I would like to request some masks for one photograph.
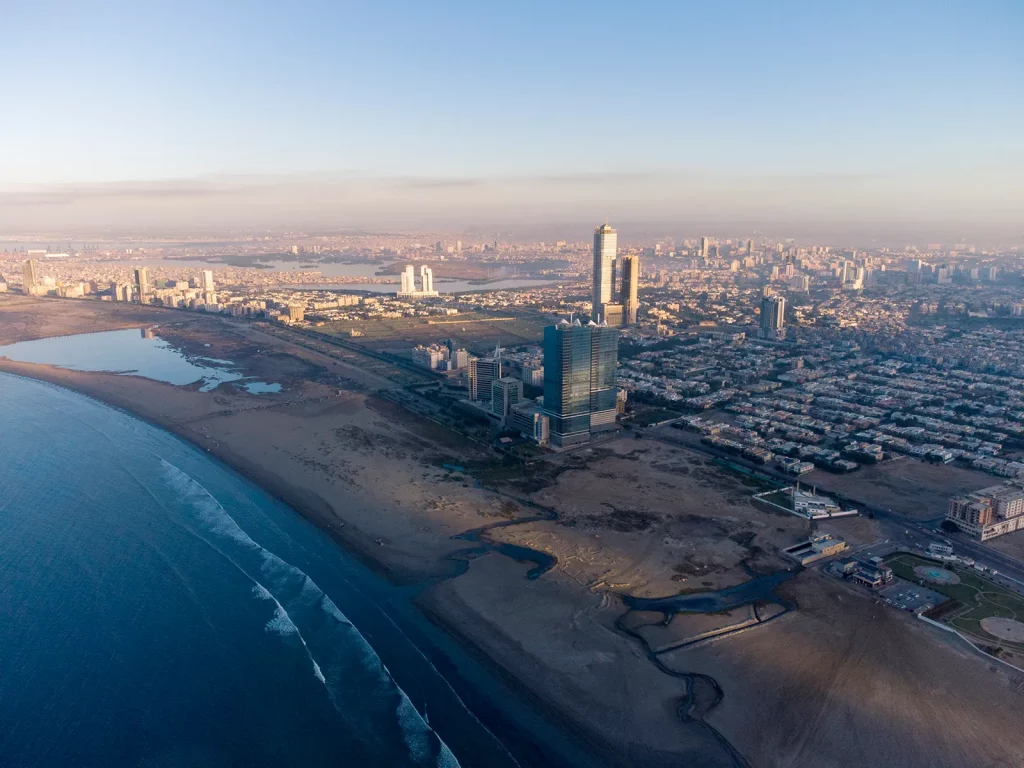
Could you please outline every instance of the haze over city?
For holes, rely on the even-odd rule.
[[[7,66],[0,80],[6,111],[0,139],[10,150],[0,157],[0,230],[68,233],[275,228],[517,227],[528,238],[537,225],[578,224],[609,215],[621,224],[786,227],[818,236],[893,237],[1021,237],[1024,200],[1024,151],[1018,137],[1024,112],[1024,66],[1018,53],[1023,11],[1015,2],[969,3],[871,2],[847,6],[806,2],[715,4],[651,2],[636,8],[608,2],[510,6],[328,3],[160,3],[154,4],[49,2],[17,5],[6,12],[7,61],[32,61],[32,67]],[[37,56],[40,45],[60,56]]]

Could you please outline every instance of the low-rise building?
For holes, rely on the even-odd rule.
[[[850,576],[853,580],[870,588],[877,589],[892,582],[894,577],[892,569],[884,564],[863,563],[858,561],[855,565]]]
[[[504,420],[509,416],[511,409],[523,400],[523,383],[518,379],[511,377],[502,377],[492,383],[491,407],[493,412]]]
[[[548,416],[544,414],[541,406],[532,402],[524,402],[512,408],[509,417],[509,422],[514,428],[518,429],[523,436],[530,438],[540,445],[547,445],[550,435],[550,421]]]
[[[1024,484],[1017,482],[1009,482],[999,485],[993,486],[950,499],[946,515],[946,519],[954,523],[963,531],[983,541],[1024,528]]]
[[[844,539],[827,534],[812,536],[809,540],[785,549],[785,554],[803,565],[807,565],[816,561],[839,554],[847,549],[847,545]]]

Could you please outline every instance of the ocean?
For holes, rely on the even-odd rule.
[[[42,766],[137,766],[148,768],[243,766],[419,766],[514,765],[514,761],[462,703],[438,672],[378,606],[389,598],[391,589],[296,513],[220,463],[169,434],[120,411],[54,385],[0,373],[0,767],[19,768]],[[444,723],[445,740],[434,731],[429,720]]]

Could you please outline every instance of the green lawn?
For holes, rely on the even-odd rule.
[[[925,581],[924,586],[959,602],[963,607],[945,616],[943,620],[955,627],[988,642],[1023,651],[1023,646],[993,637],[981,628],[980,623],[984,618],[995,617],[1011,618],[1024,622],[1024,597],[998,586],[969,569],[945,564],[939,566],[957,574],[961,581],[957,584],[944,585]],[[921,583],[921,579],[914,573],[914,567],[925,566],[935,567],[937,563],[907,554],[900,554],[886,558],[886,564],[892,568],[895,575],[912,583]]]

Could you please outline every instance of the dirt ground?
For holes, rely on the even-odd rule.
[[[1021,728],[1024,680],[980,659],[910,615],[882,606],[813,571],[807,571],[782,589],[801,609],[761,628],[714,643],[678,652],[676,662],[717,676],[725,691],[725,701],[707,719],[731,738],[752,765],[792,768],[838,768],[842,766],[892,766],[929,768],[1004,767],[1024,765],[1024,732]]]
[[[853,473],[842,475],[816,470],[800,477],[801,484],[815,485],[821,490],[841,493],[852,498],[889,509],[898,514],[923,520],[939,517],[945,514],[950,497],[999,483],[1000,479],[979,471],[948,465],[930,464],[913,459],[904,458],[864,467]]]
[[[750,499],[756,489],[692,452],[648,440],[620,438],[583,454],[584,468],[562,470],[553,483],[532,493],[528,499],[558,512],[559,520],[506,529],[494,534],[503,540],[547,551],[559,558],[558,568],[577,582],[591,588],[643,596],[660,596],[686,591],[717,589],[745,581],[749,577],[740,565],[745,559],[753,569],[766,572],[793,566],[778,555],[779,549],[806,538],[810,529],[807,520],[763,507],[755,507]]]
[[[10,293],[0,293],[0,346],[19,341],[80,333],[133,328],[151,323],[166,322],[170,318],[178,320],[188,319],[189,315],[124,303],[60,300],[41,300]]]
[[[1024,529],[995,538],[987,540],[984,545],[1013,558],[1024,560]]]
[[[526,567],[492,554],[473,563],[471,580],[462,578],[440,584],[418,600],[431,612],[441,612],[471,644],[503,667],[520,670],[521,682],[531,695],[564,711],[595,741],[612,741],[619,765],[673,768],[680,765],[725,768],[733,764],[709,734],[696,725],[684,725],[675,713],[686,690],[684,682],[657,672],[635,644],[611,628],[622,608],[617,600],[581,589],[558,573],[531,582],[523,578]]]

